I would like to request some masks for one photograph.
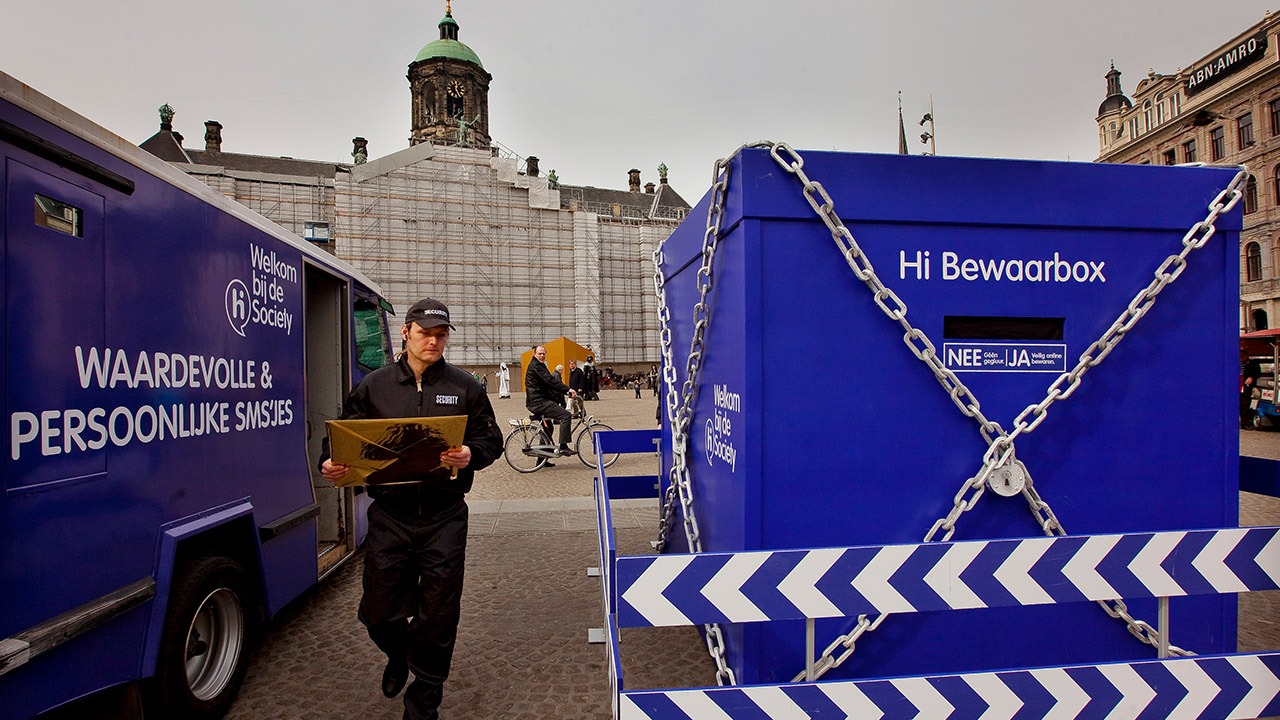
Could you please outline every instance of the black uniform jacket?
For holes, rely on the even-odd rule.
[[[564,396],[570,390],[560,379],[558,375],[554,374],[548,369],[546,364],[534,358],[528,365],[525,381],[526,399],[526,407],[532,408],[544,402],[564,403]]]
[[[425,502],[431,504],[458,498],[471,489],[475,472],[492,464],[502,453],[502,436],[490,401],[479,383],[469,374],[442,359],[427,367],[418,386],[413,372],[403,355],[399,361],[371,372],[354,388],[345,401],[342,419],[384,419],[460,415],[468,416],[463,442],[472,450],[469,467],[459,470],[457,479],[450,479],[451,470],[445,466],[423,475],[419,483],[369,487],[369,496],[385,504],[420,505]],[[328,457],[327,446],[321,463]]]

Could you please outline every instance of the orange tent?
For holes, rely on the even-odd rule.
[[[568,386],[569,380],[569,369],[568,364],[570,360],[575,360],[580,368],[588,356],[594,356],[594,352],[576,343],[564,336],[542,344],[547,350],[546,364],[553,374],[557,365],[563,366],[560,376],[562,381]],[[529,364],[533,358],[533,350],[529,349],[521,355],[520,389],[525,390],[524,382]]]

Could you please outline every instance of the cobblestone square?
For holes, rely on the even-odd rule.
[[[479,475],[468,501],[472,511],[462,623],[452,671],[441,710],[441,718],[602,720],[611,716],[604,645],[587,644],[588,629],[601,626],[601,581],[586,570],[598,564],[592,479],[594,472],[573,458],[562,458],[552,467],[522,476],[501,460]],[[384,660],[354,616],[360,593],[361,556],[357,555],[309,594],[280,614],[254,656],[247,680],[228,718],[234,720],[346,719],[393,720],[401,717],[401,699],[385,700],[378,691]],[[713,666],[696,631],[689,628],[625,629],[622,634],[623,673],[629,688],[714,685]],[[1238,649],[1248,651],[1280,648],[1280,592],[1241,595]],[[655,501],[615,501],[615,527],[620,554],[646,554],[656,533],[659,507]],[[637,401],[631,391],[605,391],[600,401],[586,404],[588,411],[617,429],[653,428],[657,399],[646,393]],[[1241,525],[1280,525],[1280,500],[1241,493]],[[1241,432],[1242,454],[1280,459],[1280,433]],[[657,471],[654,457],[630,457],[610,468],[626,475]],[[522,394],[494,402],[499,422],[524,416]]]

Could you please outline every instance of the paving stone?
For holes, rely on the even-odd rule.
[[[604,646],[587,644],[587,630],[602,625],[600,578],[586,575],[586,568],[598,565],[591,469],[571,458],[562,458],[556,466],[526,475],[513,472],[502,460],[479,475],[469,501],[472,510],[462,619],[454,662],[441,714],[445,720],[605,719],[611,716]],[[280,613],[255,654],[244,686],[228,717],[232,720],[337,720],[342,719],[395,720],[401,717],[402,701],[383,698],[379,689],[384,660],[356,619],[362,558],[357,555],[297,602]],[[629,688],[658,688],[714,684],[713,665],[698,633],[692,628],[627,628],[621,634],[623,673]],[[1239,643],[1241,652],[1280,648],[1280,592],[1250,593],[1241,597]],[[659,515],[657,499],[614,503],[616,537],[620,554],[650,553]],[[653,398],[638,401],[619,390],[587,408],[618,429],[653,427]],[[1280,499],[1241,493],[1241,525],[1280,525]],[[1280,433],[1243,432],[1241,443],[1245,454],[1280,458]],[[500,421],[520,415],[522,395],[496,402]],[[626,474],[655,472],[657,460],[645,456]]]

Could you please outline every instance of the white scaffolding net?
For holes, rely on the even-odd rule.
[[[565,336],[596,351],[602,363],[654,363],[658,358],[656,321],[651,290],[651,250],[675,228],[676,221],[607,216],[581,210],[560,209],[560,192],[549,188],[544,179],[516,174],[516,161],[471,148],[419,145],[340,174],[336,180],[336,252],[379,283],[400,312],[425,295],[449,303],[457,331],[451,339],[449,357],[456,364],[489,366],[515,361],[529,346]]]

